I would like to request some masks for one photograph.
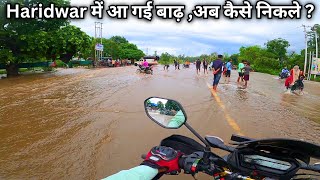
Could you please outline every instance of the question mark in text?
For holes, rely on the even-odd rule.
[[[307,4],[306,6],[305,4],[305,8],[309,11],[306,12],[308,13],[307,18],[310,19],[312,18],[312,12],[313,12],[315,8],[313,4]]]

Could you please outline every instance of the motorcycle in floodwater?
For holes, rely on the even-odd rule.
[[[138,65],[139,67],[136,72],[139,73],[153,74],[153,67],[151,66],[147,67],[141,66],[143,65]]]
[[[173,135],[162,140],[159,146],[168,146],[185,154],[179,159],[179,167],[183,170],[185,174],[190,174],[193,176],[200,172],[205,173],[217,180],[255,180],[289,180],[320,179],[320,163],[312,164],[310,162],[311,158],[320,159],[320,146],[318,145],[303,141],[283,138],[259,139],[254,139],[237,135],[232,135],[230,145],[226,145],[220,137],[206,135],[203,139],[187,122],[187,116],[181,104],[176,101],[164,98],[156,97],[152,97],[145,100],[144,104],[146,113],[149,118],[163,128],[172,129],[177,129],[184,125],[205,145],[203,145],[188,137],[180,135]],[[174,109],[176,115],[170,115],[162,114],[156,109],[149,104],[157,104],[160,100],[166,109]],[[221,157],[211,151],[211,148],[216,148],[228,152],[228,155]],[[186,159],[187,156],[193,156],[197,160],[192,164],[187,164]],[[307,170],[304,172],[298,173],[299,170]],[[316,172],[312,174],[306,173],[311,171]],[[176,117],[180,111],[178,119]],[[141,158],[145,158],[144,154]]]
[[[282,79],[288,78],[290,75],[290,73],[288,72],[282,72],[279,74],[279,78]]]

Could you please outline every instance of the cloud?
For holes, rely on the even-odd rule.
[[[173,20],[164,20],[157,18],[154,14],[154,18],[151,22],[144,20],[139,20],[130,15],[127,20],[118,20],[112,19],[106,16],[102,20],[92,17],[88,14],[85,20],[80,20],[72,21],[72,24],[77,26],[90,35],[94,37],[94,22],[98,21],[103,23],[103,37],[108,38],[115,35],[125,36],[129,41],[134,43],[146,53],[152,54],[155,50],[158,53],[167,52],[175,54],[196,55],[215,52],[222,53],[237,53],[241,46],[259,45],[263,46],[266,41],[281,37],[288,40],[291,45],[289,50],[298,52],[304,48],[304,34],[301,24],[312,25],[320,22],[319,12],[315,11],[311,20],[304,18],[300,20],[279,20],[273,19],[269,20],[265,19],[259,20],[255,19],[249,20],[243,20],[239,19],[231,20],[223,17],[218,20],[209,19],[205,20],[196,19],[190,23],[184,22],[177,23]],[[224,0],[215,1],[205,0],[189,0],[189,1],[175,0],[175,4],[186,4],[186,12],[190,12],[195,4],[203,4],[208,3],[220,5],[224,5]],[[134,2],[127,0],[106,0],[107,5],[114,4],[144,4],[147,0],[139,0]],[[71,4],[79,6],[80,5],[89,6],[90,2],[86,0],[71,0]],[[284,3],[291,4],[290,0],[271,0],[270,3]],[[156,0],[155,4],[173,3],[172,1],[166,0]],[[242,4],[242,0],[233,0],[234,4],[238,3]],[[312,3],[318,6],[319,0],[313,0]],[[299,3],[304,4],[310,1],[302,0]],[[305,16],[305,11],[301,16]]]

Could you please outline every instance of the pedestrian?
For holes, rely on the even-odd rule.
[[[295,65],[293,68],[292,70],[291,68],[290,75],[286,80],[285,85],[287,88],[288,89],[299,79],[300,72],[301,72],[298,65]]]
[[[208,67],[208,61],[204,58],[203,62],[204,74],[207,73],[208,75],[208,69],[207,71]]]
[[[222,71],[223,62],[222,61],[223,56],[222,55],[218,55],[218,59],[213,62],[213,73],[214,77],[213,84],[213,90],[216,91],[221,77]]]
[[[168,72],[169,65],[167,64],[164,65],[164,70],[167,70]]]
[[[247,62],[246,61],[245,66],[246,67],[242,68],[244,70],[243,75],[244,75],[243,78],[245,82],[244,88],[247,88],[247,85],[249,80],[249,76],[251,69],[250,64],[251,63]]]
[[[226,64],[227,63],[223,62],[222,69],[222,75],[224,75],[225,77],[226,71]]]
[[[175,69],[176,71],[178,67],[178,63],[177,60],[174,60]]]
[[[227,85],[230,81],[231,72],[232,68],[232,60],[230,59],[228,63],[226,65],[226,71],[225,78],[226,76],[225,83],[227,83]]]
[[[211,61],[209,67],[210,72],[211,71],[213,66],[213,61]]]
[[[201,61],[198,59],[197,58],[196,65],[197,74],[201,73],[200,72]]]
[[[239,75],[237,81],[239,84],[241,78],[241,82],[243,82],[243,75],[244,77],[243,70],[241,70],[245,67],[244,63],[246,62],[244,60],[238,64],[238,73]]]
[[[180,64],[178,60],[177,62],[178,70],[180,70]]]

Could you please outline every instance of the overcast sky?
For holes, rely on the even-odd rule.
[[[259,45],[263,46],[266,41],[281,37],[288,40],[291,45],[289,50],[299,52],[304,48],[304,36],[302,24],[311,26],[317,23],[320,24],[320,14],[318,9],[320,6],[320,0],[298,1],[303,5],[312,2],[316,7],[312,19],[306,19],[307,10],[303,8],[301,20],[280,20],[276,19],[272,20],[265,19],[259,20],[255,19],[255,13],[253,13],[253,19],[249,20],[238,19],[230,20],[221,15],[219,20],[211,19],[203,20],[195,19],[190,23],[188,23],[185,16],[181,23],[176,23],[175,20],[163,20],[154,15],[152,22],[145,20],[139,20],[129,13],[129,18],[125,20],[120,20],[112,19],[105,14],[102,20],[92,17],[89,12],[84,20],[76,20],[71,22],[93,37],[95,33],[94,24],[95,21],[103,23],[103,37],[108,38],[115,35],[123,36],[136,45],[146,53],[153,54],[155,50],[159,54],[166,52],[177,55],[181,54],[190,55],[198,55],[216,52],[220,54],[227,53],[237,53],[241,46]],[[186,5],[185,14],[189,14],[195,5],[209,3],[219,5],[224,5],[224,1],[218,0],[188,0],[184,1],[180,0],[155,0],[153,4],[181,4]],[[141,4],[146,2],[146,0],[109,0],[104,2],[106,6],[111,5],[127,4],[128,5]],[[71,4],[75,6],[87,6],[91,5],[93,1],[87,0],[71,0]],[[274,0],[274,2],[291,5],[291,0]],[[233,0],[234,4],[238,3],[242,4],[242,0]],[[257,1],[250,1],[254,6]]]

